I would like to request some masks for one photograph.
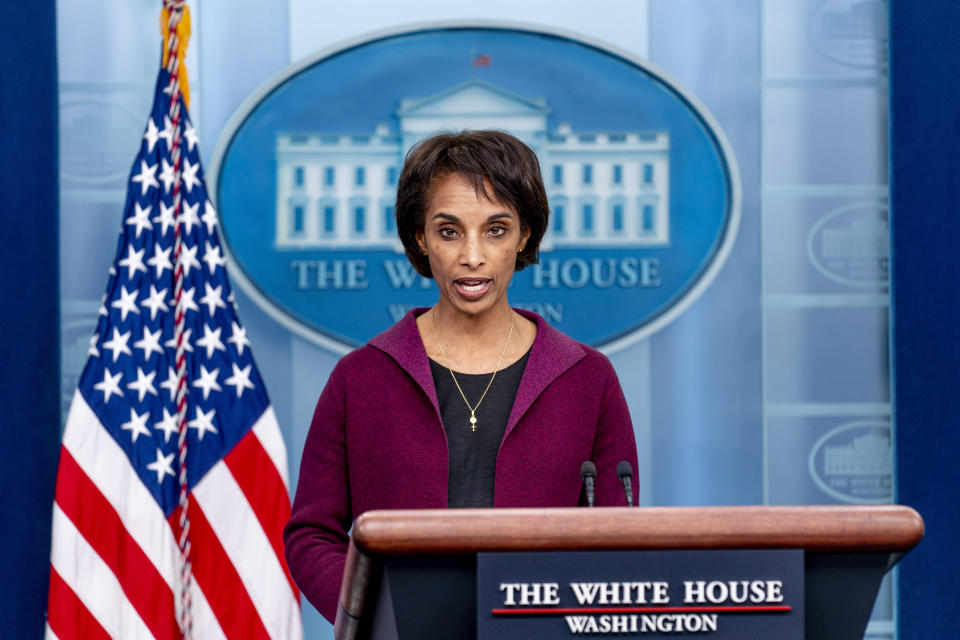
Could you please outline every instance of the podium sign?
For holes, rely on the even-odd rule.
[[[799,549],[771,550],[717,550],[542,552],[481,553],[477,555],[477,639],[498,639],[557,638],[605,635],[622,637],[641,636],[700,636],[716,640],[750,640],[755,639],[804,640],[804,551]]]

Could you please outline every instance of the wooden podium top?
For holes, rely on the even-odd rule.
[[[924,527],[920,514],[906,506],[886,505],[882,506],[773,506],[602,508],[385,510],[363,513],[354,524],[353,541],[359,549],[371,555],[446,554],[501,551],[546,551],[670,549],[801,548],[811,552],[906,552],[923,537]]]

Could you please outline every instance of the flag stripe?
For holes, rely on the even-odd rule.
[[[196,579],[193,579],[191,591],[193,616],[193,629],[195,638],[205,640],[228,640],[224,633]]]
[[[247,639],[270,638],[240,578],[195,499],[191,499],[189,507],[191,540],[192,544],[191,557],[194,577],[205,595],[211,610],[227,638],[243,638]],[[175,529],[179,516],[179,508],[170,517],[170,523]]]
[[[54,530],[51,557],[51,565],[88,611],[111,637],[129,639],[152,638],[150,631],[126,598],[115,576],[62,511],[55,503],[53,513]]]
[[[171,589],[175,583],[177,555],[177,545],[163,512],[138,475],[133,471],[125,454],[89,407],[84,397],[78,391],[73,398],[63,438],[63,445],[86,476],[93,482],[109,503],[116,508],[125,529],[143,551]]]
[[[174,624],[174,610],[173,593],[149,559],[126,531],[117,513],[97,488],[83,472],[66,449],[62,449],[56,498],[57,505],[74,524],[93,549],[116,576],[126,596],[157,639],[178,637],[179,633]]]
[[[256,515],[226,465],[222,462],[214,465],[195,487],[193,493],[210,526],[247,589],[248,594],[265,626],[273,637],[288,637],[290,633],[291,615],[298,608],[298,599],[290,586],[282,564],[261,526]],[[253,479],[253,469],[247,469],[247,473]]]
[[[283,495],[288,496],[289,492],[288,464],[285,445],[282,439],[278,422],[272,404],[264,412],[254,425],[253,430],[265,451],[271,459],[282,480],[285,490]]]
[[[280,495],[284,495],[285,491],[279,474],[254,433],[250,431],[224,459],[233,477],[259,521],[272,547],[288,581],[295,598],[299,595],[295,584],[289,572],[285,559],[282,538],[283,527],[290,518],[290,506],[286,501],[276,499]]]
[[[110,636],[90,613],[73,591],[63,580],[51,565],[48,606],[46,638],[69,640],[73,638],[81,638],[85,640],[97,640],[102,639],[109,640]]]

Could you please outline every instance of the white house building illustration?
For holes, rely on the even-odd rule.
[[[406,151],[418,141],[438,131],[494,128],[507,130],[527,143],[538,154],[551,208],[550,228],[540,248],[545,251],[562,247],[660,247],[669,245],[669,165],[670,139],[668,131],[578,132],[563,124],[548,132],[549,107],[543,99],[522,97],[475,78],[429,97],[401,100],[396,114],[398,130],[381,123],[368,133],[279,133],[276,142],[276,249],[326,249],[387,248],[399,250],[393,211],[398,174]]]
[[[837,475],[868,476],[887,475],[891,474],[892,466],[890,455],[890,438],[876,434],[868,434],[854,439],[850,445],[832,446],[826,447],[824,466],[826,476]]]

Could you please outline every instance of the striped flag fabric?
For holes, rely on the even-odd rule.
[[[195,131],[177,87],[178,69],[160,68],[152,109],[130,175],[117,249],[86,363],[73,399],[63,436],[54,505],[47,632],[48,638],[302,638],[299,595],[285,564],[280,533],[290,511],[286,454],[279,427],[235,307],[219,239],[216,214],[207,194]],[[178,385],[185,384],[185,422],[186,520],[181,520]],[[182,383],[178,373],[177,344],[179,334],[186,368]],[[185,530],[189,564],[182,562],[179,541],[183,521]]]

